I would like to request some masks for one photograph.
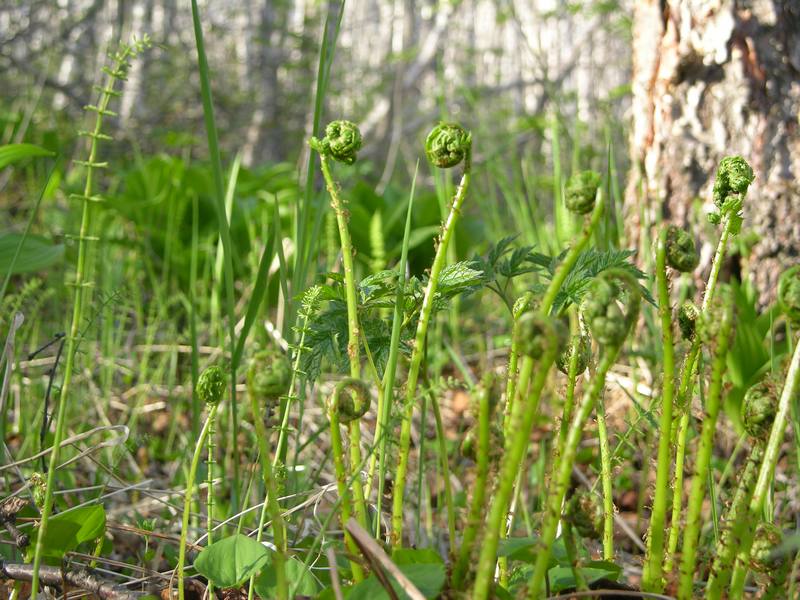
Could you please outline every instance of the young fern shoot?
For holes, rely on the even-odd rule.
[[[348,474],[340,430],[340,424],[358,423],[359,419],[368,411],[370,404],[370,392],[366,383],[359,379],[347,378],[337,384],[329,399],[327,409],[330,425],[332,453],[336,477],[338,494],[341,500],[340,513],[342,526],[345,533],[345,542],[351,554],[356,557],[359,553],[358,547],[347,530],[346,525],[355,511],[348,486]],[[360,564],[352,559],[350,562],[354,580],[358,582],[364,579],[364,571]],[[362,527],[367,526],[361,522]]]
[[[738,485],[725,517],[719,541],[716,546],[705,592],[707,600],[721,600],[723,592],[729,585],[737,548],[733,530],[743,516],[752,494],[760,465],[763,460],[765,446],[776,414],[778,402],[778,390],[775,381],[768,377],[750,388],[745,395],[743,403],[743,424],[751,439],[752,447]]]
[[[410,448],[413,410],[416,403],[416,393],[428,330],[441,274],[447,260],[447,249],[452,238],[471,181],[471,134],[456,123],[440,123],[428,135],[425,147],[428,160],[438,168],[452,168],[463,162],[464,166],[463,176],[454,196],[448,217],[444,225],[431,269],[429,281],[424,294],[411,355],[406,385],[406,393],[402,410],[398,465],[395,473],[391,539],[393,547],[399,547],[402,543],[404,512],[404,497]]]
[[[287,391],[291,377],[291,366],[286,356],[281,352],[271,349],[266,349],[253,356],[247,369],[247,388],[258,447],[266,498],[255,541],[261,542],[265,515],[268,514],[271,520],[276,550],[273,557],[276,575],[276,593],[279,600],[288,600],[289,592],[286,570],[287,550],[287,536],[285,523],[278,500],[278,484],[276,480],[272,457],[269,448],[269,437],[264,421],[264,412],[278,405],[280,397]],[[248,595],[252,594],[253,582],[251,578]]]
[[[684,533],[678,595],[679,600],[691,600],[693,593],[693,577],[697,552],[697,545],[701,527],[701,511],[707,485],[718,415],[721,405],[723,378],[726,368],[726,357],[732,336],[733,322],[733,301],[730,289],[723,288],[714,303],[703,316],[700,333],[705,339],[707,344],[713,344],[712,374],[708,393],[704,407],[705,411],[699,445],[696,453],[695,472],[693,477],[688,506],[687,524]]]
[[[699,259],[694,241],[689,233],[671,225],[662,228],[657,239],[656,252],[656,270],[658,311],[661,323],[663,354],[662,358],[663,372],[656,481],[651,517],[647,538],[647,549],[643,571],[642,586],[645,591],[659,592],[663,590],[662,569],[664,554],[664,529],[668,500],[671,459],[671,437],[675,381],[675,354],[671,304],[667,270],[668,266],[679,272],[691,272],[698,265]]]
[[[72,316],[66,343],[64,375],[59,394],[57,413],[54,421],[55,430],[46,478],[46,500],[43,506],[34,553],[31,586],[31,598],[37,598],[39,590],[39,571],[43,556],[45,540],[53,504],[53,491],[65,427],[67,408],[74,366],[84,314],[84,305],[88,297],[88,291],[93,285],[91,275],[88,271],[89,242],[96,239],[91,236],[94,204],[104,201],[97,193],[95,183],[96,170],[107,168],[107,163],[98,160],[101,141],[111,141],[111,137],[103,131],[104,119],[116,115],[109,107],[111,100],[122,94],[114,88],[118,82],[125,81],[131,60],[150,46],[149,37],[144,36],[142,40],[135,40],[130,44],[124,44],[110,56],[112,65],[103,69],[106,76],[102,86],[98,86],[99,99],[95,105],[86,105],[85,110],[95,113],[94,128],[90,131],[82,131],[78,133],[89,138],[89,151],[87,160],[75,162],[87,169],[83,194],[69,196],[81,204],[81,219],[80,230],[76,238],[78,242],[78,256],[75,271]]]
[[[494,575],[500,536],[505,527],[513,489],[527,452],[530,435],[540,398],[550,370],[560,352],[566,344],[567,332],[562,323],[553,317],[534,312],[528,312],[520,319],[519,336],[519,349],[523,355],[537,363],[530,389],[525,391],[515,403],[509,429],[513,433],[506,441],[504,453],[481,547],[473,594],[474,599],[484,599],[489,597],[492,580]]]
[[[338,120],[327,124],[324,139],[311,138],[310,145],[320,156],[321,168],[331,200],[331,206],[335,213],[340,237],[347,309],[348,333],[348,341],[347,350],[350,368],[350,378],[359,379],[361,375],[360,354],[360,332],[358,316],[358,293],[353,264],[354,251],[348,227],[349,216],[346,207],[346,201],[341,197],[339,185],[334,181],[329,163],[331,159],[350,165],[354,164],[362,144],[362,137],[359,129],[354,123],[344,120]],[[361,465],[361,435],[359,422],[355,420],[349,423],[351,465]],[[363,485],[360,477],[356,477],[353,482],[353,493],[355,497],[355,512],[360,523],[365,526],[367,513]]]
[[[607,374],[614,363],[630,330],[638,317],[641,301],[641,295],[636,280],[628,273],[614,268],[603,272],[592,281],[582,304],[583,317],[592,336],[602,347],[602,355],[591,382],[586,390],[570,425],[563,451],[559,459],[546,501],[537,556],[528,590],[530,600],[537,600],[543,596],[545,579],[550,562],[550,555],[560,519],[564,499],[570,480],[584,426],[604,388]],[[625,289],[625,311],[619,306]]]
[[[722,159],[719,166],[713,190],[713,200],[719,212],[710,214],[709,220],[715,224],[722,223],[722,231],[717,246],[704,294],[700,313],[704,313],[713,299],[718,279],[730,237],[737,234],[741,228],[742,218],[741,211],[747,191],[754,178],[753,170],[741,156],[729,156]],[[663,572],[668,575],[673,569],[675,552],[677,548],[681,522],[685,454],[690,421],[689,406],[693,393],[697,365],[702,346],[700,336],[694,336],[684,362],[676,403],[680,414],[679,426],[673,433],[676,448],[674,461],[675,469],[670,530],[664,562]]]
[[[178,561],[175,570],[177,577],[179,600],[183,600],[185,596],[184,575],[184,570],[186,558],[186,545],[192,504],[194,493],[194,487],[197,471],[204,446],[212,430],[217,411],[226,389],[226,378],[222,369],[217,366],[210,366],[199,375],[196,392],[197,396],[208,408],[208,413],[206,419],[196,443],[187,478],[184,499]],[[211,509],[209,504],[209,513]]]

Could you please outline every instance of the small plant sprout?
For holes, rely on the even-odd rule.
[[[348,484],[349,474],[347,467],[340,429],[340,425],[358,424],[359,419],[369,410],[371,397],[369,388],[365,382],[359,379],[347,378],[336,384],[328,402],[327,409],[330,424],[331,446],[337,484],[337,488],[340,498],[340,513],[342,526],[345,531],[345,542],[349,552],[353,555],[358,555],[358,546],[347,531],[346,524],[354,514],[361,523],[361,527],[365,527],[366,514],[354,505]],[[354,580],[358,582],[364,579],[364,571],[360,564],[351,559],[351,568]],[[351,465],[354,471],[359,465]]]
[[[104,69],[105,77],[103,85],[97,87],[99,97],[97,104],[87,105],[84,110],[94,113],[94,127],[89,131],[78,132],[89,139],[88,160],[75,162],[86,170],[83,194],[70,196],[71,200],[77,201],[81,206],[81,217],[79,234],[71,237],[78,240],[78,254],[74,279],[71,284],[74,288],[71,323],[67,337],[63,380],[60,388],[57,412],[54,420],[55,432],[46,477],[46,491],[34,553],[31,586],[31,598],[37,598],[39,591],[39,572],[44,551],[44,543],[53,504],[53,492],[64,432],[72,377],[75,370],[74,363],[84,322],[84,306],[89,302],[89,292],[93,284],[92,277],[89,271],[89,242],[98,239],[92,236],[94,205],[105,200],[97,193],[95,177],[98,170],[107,168],[107,163],[99,160],[100,142],[113,139],[103,129],[105,119],[117,115],[110,108],[111,100],[122,95],[114,86],[126,79],[131,60],[150,46],[150,39],[146,36],[140,40],[135,40],[130,44],[124,44],[116,51],[110,54],[111,66]]]
[[[675,352],[673,334],[672,314],[667,265],[680,272],[690,272],[697,266],[698,260],[695,241],[688,232],[671,225],[660,230],[656,245],[656,270],[657,292],[661,325],[663,353],[662,361],[663,373],[656,481],[651,518],[647,538],[647,548],[643,574],[642,589],[652,591],[663,589],[662,570],[664,555],[664,527],[668,502],[671,461],[671,436],[673,419],[675,380]],[[691,339],[694,335],[697,312],[693,304],[685,304],[678,320],[685,338]]]
[[[575,173],[566,182],[564,202],[567,209],[572,212],[579,215],[583,215],[591,213],[595,206],[597,193],[601,182],[601,178],[600,174],[594,171],[589,170]]]
[[[196,444],[186,481],[178,561],[175,571],[177,575],[179,600],[183,600],[185,591],[184,582],[184,569],[186,558],[186,544],[189,527],[189,522],[194,492],[194,485],[200,460],[206,441],[213,429],[213,425],[220,402],[224,395],[226,387],[226,378],[222,369],[217,366],[210,366],[201,373],[198,379],[196,392],[198,397],[208,408],[208,413]],[[210,523],[212,506],[211,489],[209,489],[208,501],[209,519]]]
[[[703,315],[701,322],[701,333],[707,344],[713,346],[712,370],[710,383],[704,409],[704,415],[687,509],[688,515],[683,537],[682,556],[678,594],[679,600],[690,600],[693,596],[693,579],[697,550],[697,545],[701,527],[701,512],[707,486],[717,420],[721,404],[723,377],[726,367],[726,359],[733,328],[733,302],[732,293],[729,288],[723,288],[712,305]]]
[[[443,227],[423,298],[409,365],[399,441],[399,454],[393,489],[392,522],[392,545],[398,548],[402,543],[404,508],[404,498],[411,440],[412,417],[417,398],[416,394],[428,329],[433,311],[434,300],[447,259],[447,249],[452,238],[471,181],[471,135],[458,124],[443,123],[436,126],[429,134],[425,144],[426,154],[433,165],[442,168],[451,168],[463,162],[464,166],[463,176],[453,198],[449,214]]]
[[[581,306],[583,317],[593,338],[601,345],[601,355],[598,365],[570,424],[565,445],[555,469],[546,499],[541,531],[533,573],[528,588],[529,598],[537,600],[543,596],[545,580],[550,563],[550,555],[560,519],[564,499],[569,486],[578,447],[585,425],[598,399],[603,391],[607,374],[614,363],[631,328],[638,318],[641,301],[641,296],[637,282],[630,273],[616,269],[610,269],[603,272],[591,282]]]
[[[261,543],[266,515],[271,520],[276,550],[273,556],[273,562],[276,574],[276,592],[279,600],[287,600],[289,596],[288,580],[286,575],[287,545],[286,527],[278,500],[278,485],[273,467],[273,459],[269,447],[269,436],[264,420],[264,413],[278,406],[281,396],[286,393],[291,379],[292,369],[285,354],[277,350],[271,348],[257,352],[249,362],[246,378],[248,395],[258,445],[262,476],[266,497],[262,510],[256,540]],[[253,582],[251,578],[248,595],[252,594]]]
[[[529,389],[520,392],[514,405],[509,428],[512,436],[507,439],[503,459],[500,465],[494,497],[489,512],[477,568],[473,596],[476,600],[488,598],[497,560],[497,550],[501,533],[505,526],[515,482],[524,461],[534,419],[537,414],[541,393],[555,359],[566,344],[568,335],[565,326],[554,317],[541,315],[537,312],[528,312],[520,318],[519,335],[519,349],[522,354],[536,362],[536,369]],[[521,376],[519,390],[524,389]]]
[[[700,310],[694,302],[687,300],[679,307],[677,314],[678,326],[683,339],[691,341],[695,334],[697,320],[700,314]]]

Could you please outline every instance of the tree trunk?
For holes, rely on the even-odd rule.
[[[626,195],[627,228],[642,252],[649,252],[648,229],[662,218],[691,228],[703,237],[705,263],[711,259],[712,229],[701,224],[713,207],[710,195],[717,163],[726,155],[740,154],[753,166],[756,176],[745,205],[743,239],[749,230],[758,234],[750,256],[733,266],[753,279],[764,303],[773,298],[777,277],[786,266],[797,262],[800,248],[800,183],[800,136],[798,114],[800,107],[800,4],[794,0],[715,0],[636,0],[634,12],[633,37],[633,129],[631,141],[632,168]]]

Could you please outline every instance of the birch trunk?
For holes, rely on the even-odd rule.
[[[758,238],[747,260],[735,259],[730,267],[752,278],[764,303],[773,297],[777,278],[786,265],[797,261],[800,244],[800,207],[797,178],[800,167],[800,135],[797,112],[800,107],[800,5],[794,1],[670,0],[640,0],[635,3],[633,33],[633,129],[631,139],[632,169],[626,192],[627,232],[644,253],[649,251],[646,233],[660,217],[706,233],[704,258],[710,262],[711,229],[699,225],[711,209],[710,193],[717,163],[725,155],[740,154],[753,166],[756,177],[745,207],[745,231],[754,231]]]

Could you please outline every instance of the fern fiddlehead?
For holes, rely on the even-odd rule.
[[[368,386],[363,380],[352,378],[346,378],[336,385],[329,399],[327,409],[330,426],[332,455],[336,474],[337,488],[340,499],[340,513],[342,526],[345,531],[345,542],[351,554],[355,556],[359,554],[358,548],[346,528],[346,524],[354,513],[357,515],[348,484],[348,473],[340,429],[341,424],[348,425],[354,423],[358,426],[358,421],[368,410],[370,406],[370,391]],[[364,570],[358,562],[351,560],[351,568],[355,582],[361,581],[364,577]],[[351,465],[353,469],[357,469],[359,465]]]
[[[416,392],[428,329],[433,311],[434,299],[447,258],[447,250],[464,202],[471,178],[471,135],[459,125],[450,123],[438,124],[430,133],[425,144],[426,153],[431,163],[440,168],[451,168],[463,161],[464,165],[463,176],[454,196],[449,214],[442,231],[423,298],[408,371],[399,442],[399,456],[397,469],[395,475],[392,514],[392,546],[399,546],[402,542],[404,495],[410,449],[411,433],[411,422],[416,401]]]

